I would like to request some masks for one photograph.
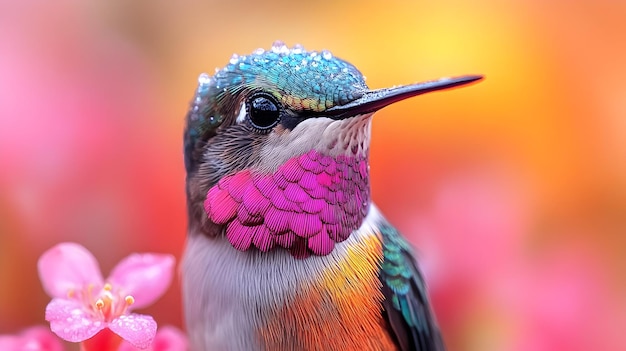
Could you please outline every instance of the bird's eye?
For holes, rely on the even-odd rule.
[[[258,94],[251,97],[247,103],[249,119],[253,127],[254,127],[262,131],[267,130],[275,126],[280,121],[280,112],[278,104],[274,98],[267,94]]]

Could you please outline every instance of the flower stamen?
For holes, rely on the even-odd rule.
[[[101,345],[106,344],[106,349],[117,348],[121,339],[116,339],[114,343],[109,343],[110,337],[106,335],[93,342],[84,343],[104,329],[116,330],[111,335],[116,334],[141,350],[149,347],[154,339],[157,327],[153,317],[130,312],[139,303],[133,295],[139,294],[141,298],[141,305],[148,305],[164,293],[171,281],[175,259],[171,255],[149,254],[132,254],[116,265],[110,278],[103,279],[95,257],[82,246],[72,243],[62,243],[47,251],[40,258],[37,265],[44,289],[52,298],[46,309],[45,317],[54,333],[66,341],[82,342],[85,349],[104,349]],[[55,350],[60,348],[53,345]],[[141,291],[147,292],[141,295]]]

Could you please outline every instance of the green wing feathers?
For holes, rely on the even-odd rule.
[[[445,350],[437,324],[429,305],[424,279],[413,256],[412,249],[408,243],[398,232],[395,228],[385,222],[380,227],[383,244],[383,253],[384,257],[379,277],[382,284],[382,291],[385,297],[383,304],[385,316],[391,328],[391,332],[402,351],[414,350],[425,351],[441,351]]]

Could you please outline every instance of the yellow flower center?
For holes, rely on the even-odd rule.
[[[121,289],[117,289],[109,283],[106,283],[98,294],[94,295],[94,284],[89,284],[85,290],[82,291],[68,290],[68,298],[78,298],[90,312],[103,321],[109,322],[115,318],[127,312],[127,309],[136,301],[132,295],[123,295]]]

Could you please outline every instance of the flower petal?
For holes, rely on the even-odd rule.
[[[180,330],[172,326],[165,326],[158,330],[153,346],[153,351],[187,351],[189,347],[187,338],[185,334]]]
[[[125,294],[132,295],[135,300],[131,308],[140,308],[148,306],[158,299],[167,289],[171,283],[173,275],[173,269],[175,260],[172,255],[162,254],[132,254],[120,262],[113,270],[109,278],[109,282],[114,286],[119,286]]]
[[[89,284],[93,284],[99,288],[102,284],[102,276],[97,262],[94,256],[86,249],[82,246],[74,243],[61,243],[48,250],[39,258],[38,265],[39,276],[46,293],[52,297],[66,297],[70,290],[80,289]]]
[[[187,339],[185,334],[177,328],[172,326],[165,326],[158,329],[152,345],[146,350],[155,351],[187,351],[189,348]],[[117,351],[135,351],[140,350],[131,344],[125,341],[124,340]]]
[[[1,350],[12,351],[20,351],[21,345],[21,340],[18,336],[10,335],[0,335],[0,348]]]
[[[130,343],[134,346],[140,349],[144,349],[150,346],[154,340],[157,328],[157,324],[151,316],[136,314],[131,314],[127,315],[123,315],[115,319],[109,324],[109,328],[114,332]]]
[[[57,351],[63,351],[63,346],[60,340],[47,328],[43,326],[36,326],[24,330],[21,334],[23,348],[19,350],[34,350]],[[6,349],[0,348],[1,351]]]
[[[75,342],[80,342],[92,337],[106,326],[106,323],[96,319],[83,309],[82,305],[76,301],[55,298],[46,306],[45,319],[50,322],[50,328],[53,332],[66,341]]]

